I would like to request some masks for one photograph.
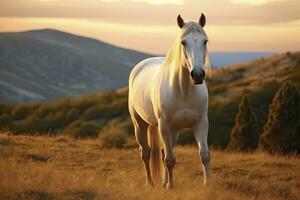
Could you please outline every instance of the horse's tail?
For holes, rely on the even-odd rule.
[[[162,178],[163,166],[161,152],[161,142],[159,137],[158,130],[156,127],[150,126],[148,128],[148,142],[151,149],[150,164],[150,168],[152,180],[153,180],[154,184],[158,183],[161,179]]]

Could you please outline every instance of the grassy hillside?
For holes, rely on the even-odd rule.
[[[15,134],[34,134],[71,135],[77,138],[96,137],[103,132],[108,131],[126,131],[128,136],[133,135],[132,125],[127,110],[127,89],[121,89],[104,93],[87,96],[76,99],[62,99],[53,103],[44,103],[24,105],[0,105],[0,129],[9,130]],[[286,80],[292,80],[300,89],[300,53],[288,53],[243,64],[215,70],[213,73],[212,79],[208,81],[208,85],[210,93],[209,118],[210,122],[209,139],[209,144],[218,148],[225,148],[228,143],[230,130],[233,126],[237,108],[242,94],[249,94],[251,104],[258,120],[259,134],[266,119],[269,105],[278,87]],[[179,143],[194,143],[193,135],[184,133],[180,135]]]
[[[202,186],[203,176],[198,155],[198,149],[194,146],[184,147],[180,146],[175,149],[177,161],[174,171],[175,189],[170,191],[163,190],[159,187],[149,188],[144,185],[144,171],[137,147],[118,149],[100,149],[98,140],[77,140],[67,137],[51,137],[13,136],[1,133],[0,138],[0,199],[126,199],[225,199],[232,200],[237,199],[241,200],[254,199],[295,200],[300,199],[300,186],[299,182],[300,172],[300,158],[292,157],[271,156],[261,152],[256,152],[252,154],[229,153],[213,150],[211,154],[212,183],[206,187]]]
[[[256,116],[258,124],[258,131],[260,134],[263,124],[265,124],[268,111],[268,107],[277,89],[281,86],[283,82],[288,80],[293,81],[298,89],[300,89],[300,52],[293,53],[287,52],[287,53],[266,58],[262,58],[258,60],[247,63],[232,66],[224,68],[218,68],[213,71],[212,79],[208,83],[210,94],[210,101],[209,118],[211,123],[209,137],[210,143],[218,147],[224,148],[228,143],[230,130],[233,126],[236,113],[241,98],[244,94],[248,95]]]
[[[95,137],[99,134],[100,130],[113,125],[128,128],[128,133],[132,135],[131,124],[127,110],[127,90],[117,90],[94,95],[82,97],[74,100],[68,99],[62,99],[53,103],[46,103],[23,105],[0,105],[0,128],[11,131],[15,134],[33,134],[37,133],[42,134],[56,135],[63,134],[69,134],[77,138]]]

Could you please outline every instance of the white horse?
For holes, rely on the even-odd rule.
[[[142,159],[143,159],[146,171],[146,183],[151,184],[155,183],[159,176],[163,175],[162,187],[173,188],[173,178],[172,173],[175,163],[175,156],[173,152],[173,148],[177,141],[178,137],[178,131],[183,128],[189,128],[193,130],[195,138],[199,147],[199,152],[204,173],[204,185],[208,182],[210,178],[209,166],[210,156],[207,141],[209,123],[207,115],[208,109],[208,94],[207,87],[204,80],[206,74],[210,72],[209,60],[207,50],[207,36],[203,29],[206,22],[205,16],[202,13],[199,22],[185,22],[179,14],[177,18],[177,23],[180,28],[179,33],[172,47],[169,51],[166,57],[157,57],[146,59],[137,64],[132,71],[129,78],[129,110],[134,126],[136,139],[139,145]],[[160,173],[164,168],[164,174]],[[160,150],[160,144],[162,144],[162,149]]]

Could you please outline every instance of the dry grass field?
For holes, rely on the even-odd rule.
[[[202,184],[202,174],[196,146],[180,146],[176,148],[177,162],[174,173],[175,179],[175,190],[165,190],[158,187],[145,187],[144,182],[144,169],[136,146],[130,145],[122,149],[101,149],[98,140],[77,140],[67,137],[17,136],[11,136],[2,132],[0,136],[0,199],[173,199],[283,199],[300,199],[300,158],[295,156],[272,156],[262,152],[256,152],[251,154],[231,153],[212,150],[211,155],[211,163],[213,179],[212,183],[205,188]]]

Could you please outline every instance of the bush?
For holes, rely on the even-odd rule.
[[[126,142],[127,138],[127,135],[123,129],[117,128],[112,126],[107,128],[106,128],[101,131],[99,139],[100,139],[100,146],[106,148],[111,148],[115,147],[118,148],[122,148]]]
[[[90,99],[92,98],[85,97],[81,97],[81,98],[73,102],[72,103],[72,107],[73,107],[77,109],[81,112],[83,112],[87,109],[95,104],[95,101],[93,100]]]
[[[235,97],[231,97],[228,101],[224,101],[223,99],[216,101],[211,101],[209,105],[209,110],[208,115],[209,121],[210,127],[209,125],[208,144],[212,145],[220,149],[225,149],[229,142],[230,138],[230,132],[232,128],[234,125],[234,118],[238,109],[238,105],[240,101],[240,98]]]
[[[131,120],[128,116],[125,121],[121,122],[119,122],[120,129],[124,130],[127,134],[128,135],[134,135],[134,128]]]
[[[14,104],[0,104],[0,115],[5,115],[3,114],[11,115],[11,113],[15,106]]]
[[[247,96],[244,96],[241,101],[240,103],[238,112],[236,116],[235,123],[235,124],[231,132],[231,138],[227,148],[229,150],[233,150],[246,151],[253,150],[257,147],[258,143],[258,139],[256,123],[256,118],[252,109],[252,108],[249,103]]]
[[[0,129],[4,129],[8,127],[13,121],[13,120],[9,115],[5,114],[3,115],[1,115],[0,118]]]
[[[75,108],[73,108],[69,110],[66,115],[67,120],[70,121],[78,120],[80,117],[80,110]]]
[[[71,100],[67,98],[62,98],[64,99],[60,99],[53,104],[51,104],[52,106],[52,111],[57,111],[55,112],[60,111],[65,112],[69,110],[70,109],[72,104],[71,105],[72,101]]]
[[[185,130],[181,131],[179,136],[178,141],[177,143],[183,145],[191,144],[195,144],[196,143],[195,139],[194,134],[191,130],[187,129],[183,129]]]
[[[23,105],[17,105],[17,107],[16,105],[12,111],[12,115],[13,119],[18,120],[24,119],[25,118],[30,114],[31,110],[29,106]]]
[[[124,115],[125,112],[127,115],[127,99],[120,99],[122,100],[115,101],[109,104],[102,104],[92,107],[85,111],[83,117],[85,120],[104,119],[108,120],[114,118],[114,117]]]
[[[91,123],[88,122],[76,121],[72,123],[63,130],[63,133],[66,134],[70,135],[75,138],[77,139],[94,138],[98,136],[99,128],[95,125]]]
[[[34,133],[48,133],[49,131],[49,129],[47,125],[45,120],[43,120],[37,116],[33,114],[33,115],[28,116],[24,122],[21,129],[18,130],[24,130],[25,132],[33,134]],[[19,125],[15,125],[17,129],[17,127]],[[21,125],[20,126],[21,128]]]
[[[49,104],[45,103],[41,104],[40,105],[35,112],[34,112],[36,116],[41,117],[41,118],[47,116],[48,114],[49,113],[53,111],[53,106]]]
[[[99,119],[103,117],[105,112],[109,112],[106,108],[108,107],[104,104],[103,104],[101,105],[100,105],[89,108],[84,112],[83,117],[86,121],[87,120]]]
[[[294,85],[290,82],[286,82],[278,90],[275,95],[269,108],[268,119],[263,129],[263,133],[261,135],[260,146],[264,149],[270,152],[275,153],[289,153],[293,152],[300,153],[300,97],[299,93]]]

